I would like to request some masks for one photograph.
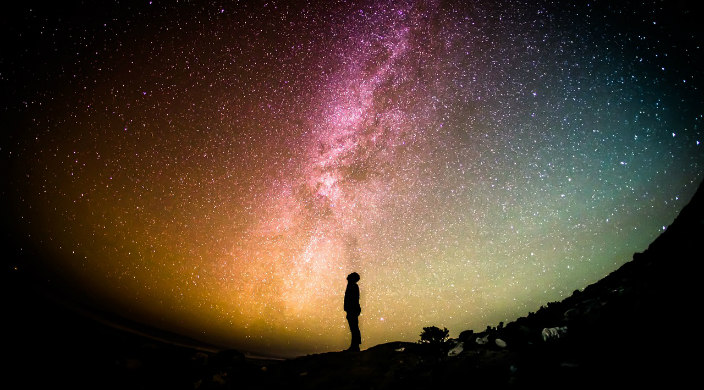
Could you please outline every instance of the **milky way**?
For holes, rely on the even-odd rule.
[[[3,194],[12,209],[9,228],[41,250],[82,295],[93,296],[105,309],[204,340],[252,351],[289,355],[343,349],[350,341],[342,305],[347,273],[360,273],[362,348],[394,340],[416,341],[423,326],[447,326],[452,335],[514,319],[600,279],[643,250],[673,220],[702,180],[703,105],[700,33],[689,10],[658,2],[616,5],[605,2],[472,2],[436,1],[288,2],[194,2],[179,5],[143,0],[132,5],[20,6],[5,15],[1,74],[6,132],[2,149],[9,175]]]

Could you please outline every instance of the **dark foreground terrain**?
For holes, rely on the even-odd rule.
[[[397,389],[508,387],[558,387],[565,388],[606,387],[666,384],[670,388],[699,379],[700,330],[695,318],[701,309],[698,299],[698,265],[702,260],[704,233],[703,192],[701,187],[672,225],[642,253],[636,253],[632,260],[600,281],[574,293],[563,301],[549,303],[536,312],[505,325],[498,324],[481,332],[465,331],[458,338],[436,345],[398,342],[375,346],[361,352],[333,352],[285,360],[247,358],[240,352],[229,350],[221,351],[175,335],[162,335],[168,342],[122,330],[87,317],[49,298],[48,291],[17,275],[17,270],[11,266],[5,268],[3,358],[2,388],[187,389],[295,388],[306,389]]]

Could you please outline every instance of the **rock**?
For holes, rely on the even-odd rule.
[[[226,377],[227,379],[227,372],[220,372],[222,373],[218,373],[212,376],[212,382],[221,385],[225,385],[227,382]]]
[[[449,357],[453,357],[458,355],[463,352],[464,347],[464,343],[462,342],[458,342],[457,345],[452,348],[448,351],[448,355]]]
[[[474,331],[472,330],[467,330],[463,331],[459,334],[458,339],[463,342],[466,342],[471,340],[474,335]]]
[[[563,326],[561,327],[544,328],[541,333],[542,335],[543,341],[556,340],[564,336],[567,332],[567,326]]]

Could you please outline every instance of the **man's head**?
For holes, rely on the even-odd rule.
[[[360,277],[358,273],[354,272],[350,274],[347,277],[348,282],[353,283],[355,283],[359,281],[360,279]]]

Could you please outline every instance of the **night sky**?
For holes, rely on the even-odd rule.
[[[344,349],[350,340],[342,305],[347,273],[360,273],[362,349],[387,341],[417,341],[423,326],[447,327],[455,338],[460,331],[511,321],[601,279],[640,252],[672,222],[703,178],[704,73],[701,25],[688,2],[536,1],[146,1],[49,5],[25,1],[3,10],[0,73],[2,134],[4,230],[45,254],[42,261],[72,281],[74,291],[102,303],[104,309],[206,341],[251,351],[292,355]],[[29,264],[10,264],[18,273]]]

